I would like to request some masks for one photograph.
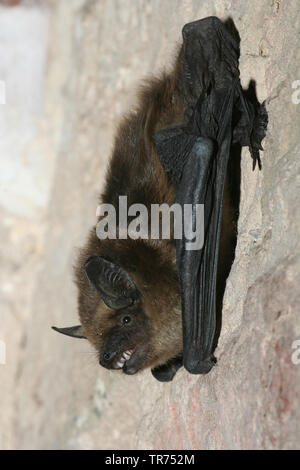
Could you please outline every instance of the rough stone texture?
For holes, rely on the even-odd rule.
[[[293,449],[299,447],[300,366],[292,362],[293,342],[300,338],[299,309],[299,157],[299,106],[292,103],[292,83],[300,78],[297,36],[299,32],[299,10],[297,0],[256,0],[252,2],[221,0],[201,2],[197,0],[102,0],[50,1],[46,12],[41,2],[33,1],[14,9],[35,9],[50,18],[46,70],[42,97],[37,98],[42,104],[30,142],[18,149],[18,163],[26,155],[35,157],[30,161],[33,177],[38,177],[43,168],[44,198],[28,199],[27,186],[18,186],[17,197],[24,192],[25,210],[20,214],[8,198],[1,195],[1,339],[6,341],[7,353],[6,365],[1,366],[0,448],[134,449]],[[72,282],[72,265],[76,247],[82,244],[89,228],[95,220],[97,201],[116,126],[121,114],[133,104],[135,88],[142,77],[157,72],[171,63],[185,22],[214,14],[224,19],[231,15],[241,36],[241,79],[245,87],[251,78],[256,81],[258,98],[267,100],[270,124],[264,148],[262,172],[252,172],[248,150],[243,150],[239,231],[236,257],[227,283],[224,301],[222,330],[216,354],[218,363],[208,376],[192,376],[182,369],[171,384],[159,384],[147,371],[137,376],[129,377],[99,368],[94,353],[86,343],[58,336],[49,329],[52,324],[69,325],[77,322],[75,289]],[[31,107],[26,113],[31,118]]]

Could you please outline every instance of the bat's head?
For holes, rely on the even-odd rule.
[[[181,354],[182,348],[182,334],[180,304],[180,297],[178,291],[178,283],[175,268],[173,261],[164,259],[160,264],[158,259],[153,252],[151,258],[143,257],[134,266],[133,272],[129,273],[126,269],[106,258],[98,256],[91,256],[84,260],[81,258],[77,272],[77,283],[79,290],[79,313],[81,320],[81,325],[69,328],[55,329],[62,333],[79,338],[86,338],[97,349],[100,365],[113,370],[121,369],[125,374],[133,374],[148,367],[156,367]]]

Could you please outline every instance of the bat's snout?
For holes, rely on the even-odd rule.
[[[117,351],[104,351],[100,358],[99,363],[104,367],[109,368],[117,354]]]
[[[126,368],[128,361],[130,361],[131,357],[133,354],[134,350],[133,349],[129,349],[122,352],[118,351],[115,351],[111,352],[105,351],[100,359],[99,363],[104,367],[110,369],[122,369]]]

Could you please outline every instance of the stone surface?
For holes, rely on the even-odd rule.
[[[248,2],[223,0],[200,2],[196,0],[132,1],[61,0],[48,2],[47,13],[42,2],[25,2],[24,6],[0,9],[0,15],[25,14],[44,15],[42,21],[49,22],[48,41],[44,42],[44,52],[47,56],[44,78],[39,84],[39,98],[31,91],[31,103],[38,107],[39,115],[34,121],[34,133],[29,135],[29,147],[16,139],[19,159],[28,154],[33,177],[42,177],[42,193],[31,197],[32,192],[21,179],[16,192],[12,192],[12,200],[23,194],[27,202],[22,211],[1,194],[1,308],[0,339],[6,342],[6,365],[1,365],[0,447],[6,449],[104,449],[296,449],[300,443],[299,415],[300,365],[293,362],[293,343],[300,338],[299,309],[299,105],[292,103],[293,83],[300,78],[297,36],[300,18],[297,0],[268,0]],[[252,172],[248,150],[243,150],[240,213],[236,257],[228,280],[224,299],[222,329],[216,354],[219,362],[207,376],[193,376],[181,369],[171,385],[156,382],[148,371],[132,378],[99,368],[94,353],[86,343],[58,336],[49,329],[52,324],[67,326],[77,322],[76,292],[72,282],[72,265],[77,247],[81,245],[94,221],[98,195],[100,191],[118,120],[134,101],[135,90],[141,78],[170,66],[180,39],[180,31],[185,22],[215,14],[224,20],[231,15],[241,36],[241,77],[244,87],[254,78],[259,99],[266,99],[269,116],[269,131],[264,143],[263,168],[261,172]],[[14,44],[6,43],[6,57],[11,57]],[[25,109],[28,122],[32,123],[31,107]],[[36,63],[37,70],[41,70],[42,62]]]

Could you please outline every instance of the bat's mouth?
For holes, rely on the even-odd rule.
[[[129,349],[123,352],[116,357],[112,364],[112,368],[115,369],[123,369],[127,362],[130,361],[130,360],[136,349],[137,348],[133,349]]]

